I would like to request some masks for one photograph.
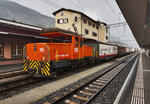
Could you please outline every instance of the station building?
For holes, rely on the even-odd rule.
[[[100,41],[104,42],[108,42],[108,37],[107,24],[103,23],[99,21],[96,21],[88,16],[81,12],[69,9],[61,8],[63,9],[60,9],[54,12],[53,14],[55,17],[55,27],[61,28],[64,29],[71,31],[76,32],[84,37],[90,38]]]
[[[23,55],[23,47],[28,43],[40,42],[45,41],[46,38],[41,36],[40,37],[40,32],[42,29],[42,28],[29,25],[15,22],[10,21],[2,19],[0,19],[0,65],[13,64],[15,64],[22,63]]]

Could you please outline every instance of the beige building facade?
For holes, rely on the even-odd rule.
[[[100,25],[99,29],[100,27],[99,31],[100,29],[99,38],[100,36],[99,41],[106,42],[107,44],[108,40],[108,31],[107,24],[103,23],[100,23]]]
[[[56,27],[67,30],[71,31],[76,32],[84,37],[94,39],[99,41],[108,42],[107,39],[108,41],[107,34],[107,27],[106,29],[107,25],[104,23],[102,23],[98,21],[96,21],[86,15],[81,12],[75,11],[76,10],[66,9],[63,8],[53,13],[55,16],[55,27]]]

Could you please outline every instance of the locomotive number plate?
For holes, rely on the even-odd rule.
[[[78,52],[78,48],[74,48],[74,52]]]
[[[44,52],[44,48],[40,48],[40,52]]]

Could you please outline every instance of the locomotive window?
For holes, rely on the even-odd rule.
[[[0,56],[3,56],[3,45],[4,44],[0,43]]]
[[[83,43],[82,39],[80,37],[80,47],[82,47]]]
[[[75,37],[75,47],[78,47],[78,39],[79,38]]]

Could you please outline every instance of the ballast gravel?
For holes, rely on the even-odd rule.
[[[102,92],[90,103],[93,104],[113,104],[113,103],[115,100],[121,88],[129,73],[136,59],[135,57],[130,63],[131,64],[126,65],[128,66],[124,68],[124,70],[119,73],[118,76],[115,77],[113,81],[108,84],[108,86],[106,86]]]

